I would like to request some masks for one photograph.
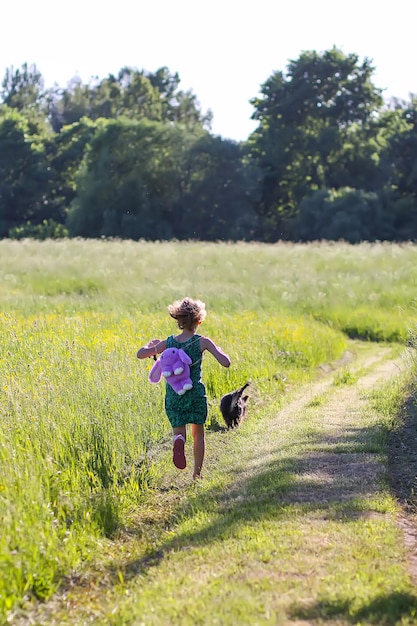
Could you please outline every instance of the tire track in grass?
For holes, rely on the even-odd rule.
[[[336,561],[343,557],[344,543],[343,521],[365,520],[365,524],[358,526],[358,555],[362,549],[360,535],[366,531],[366,517],[376,527],[381,520],[382,542],[378,549],[384,551],[384,537],[389,538],[396,520],[391,526],[392,511],[384,510],[383,495],[387,469],[386,462],[386,442],[378,441],[378,433],[381,429],[379,417],[370,407],[368,394],[403,373],[406,367],[403,356],[388,358],[391,348],[380,347],[377,352],[351,367],[358,370],[358,378],[353,384],[334,386],[331,378],[312,384],[307,394],[305,387],[267,425],[267,437],[258,437],[255,454],[241,459],[238,484],[234,485],[229,496],[228,507],[233,507],[245,492],[256,498],[256,492],[253,488],[255,474],[261,471],[262,463],[282,465],[282,451],[287,447],[297,447],[297,462],[292,469],[291,486],[281,497],[280,505],[295,507],[294,511],[299,517],[299,530],[305,529],[306,553],[308,543],[316,545],[314,557],[319,561],[331,544],[336,545],[340,541],[340,555],[335,549],[332,556]],[[287,615],[284,624],[319,624],[327,611],[361,615],[365,625],[368,613],[372,623],[398,623],[385,621],[384,612],[391,602],[402,602],[404,606],[404,618],[408,619],[416,607],[415,595],[395,591],[395,583],[393,592],[386,591],[386,596],[382,601],[360,608],[360,603],[351,598],[345,606],[330,599],[326,608],[326,587],[321,587],[314,592],[323,599],[316,605],[313,592],[309,595],[304,588],[300,601],[291,600],[292,608],[286,607]],[[396,518],[405,532],[405,543],[409,552],[415,551],[415,531],[397,513]],[[324,560],[321,564],[321,575],[327,578],[344,576],[342,571]],[[399,547],[400,563],[392,562],[392,566],[406,567],[406,553]],[[334,620],[326,619],[326,623],[351,623],[350,620],[338,622],[336,615]],[[340,527],[330,532],[329,523]],[[408,555],[411,568],[414,555]],[[382,622],[375,622],[375,613],[380,618]],[[268,496],[273,497],[274,484]],[[328,573],[322,570],[328,566]],[[294,619],[288,617],[292,612]]]
[[[241,456],[238,473],[240,481],[231,489],[241,493],[246,473],[249,477],[257,466],[262,467],[265,463],[276,455],[276,451],[293,442],[298,446],[303,439],[303,433],[310,437],[311,446],[328,448],[327,458],[323,455],[314,462],[311,454],[305,451],[303,465],[314,464],[321,466],[321,471],[316,470],[316,492],[311,493],[313,498],[318,495],[323,483],[323,489],[329,481],[323,479],[324,467],[334,465],[337,472],[337,465],[342,465],[340,452],[342,448],[353,447],[361,413],[365,410],[367,400],[365,393],[381,382],[390,380],[404,369],[403,357],[399,355],[393,359],[388,356],[392,354],[392,347],[379,347],[377,352],[357,361],[349,360],[348,366],[354,377],[358,374],[358,378],[354,384],[335,386],[334,379],[337,372],[332,371],[331,375],[322,380],[303,386],[267,425],[260,422],[258,432],[251,435],[256,441],[255,454],[251,455],[250,448],[247,449],[248,457]],[[370,473],[370,467],[376,464],[372,476],[381,471],[381,464],[375,459],[365,460],[361,449],[359,458],[346,457],[346,463],[356,463],[362,460],[364,473]],[[339,473],[339,480],[343,481],[343,468]],[[351,478],[354,484],[355,480],[354,473]]]
[[[314,602],[323,592],[322,578],[342,575],[339,570],[328,572],[337,553],[338,533],[343,544],[343,519],[352,520],[364,514],[364,502],[374,499],[387,470],[377,448],[372,448],[378,417],[369,411],[367,393],[401,373],[405,367],[402,357],[392,358],[392,347],[370,346],[358,359],[347,363],[352,376],[352,384],[334,385],[337,370],[326,375],[323,379],[300,388],[277,414],[253,424],[249,423],[233,433],[210,433],[208,437],[208,470],[214,477],[205,493],[204,481],[198,488],[178,493],[177,505],[189,510],[184,519],[175,517],[164,538],[159,537],[159,556],[148,563],[151,576],[140,581],[144,586],[158,588],[159,571],[178,567],[187,572],[187,558],[198,562],[198,553],[205,534],[190,533],[187,519],[196,505],[206,514],[215,505],[218,534],[213,530],[208,543],[221,541],[228,523],[236,524],[236,543],[245,524],[256,529],[257,518],[250,506],[259,502],[261,507],[267,502],[283,510],[293,508],[295,520],[283,519],[278,523],[296,526],[299,553],[288,559],[288,563],[269,561],[268,547],[264,547],[265,564],[259,563],[259,553],[249,551],[248,540],[241,539],[243,553],[246,549],[247,570],[235,572],[236,582],[251,589],[253,576],[259,585],[272,575],[290,586],[279,598],[269,591],[259,591],[264,617],[239,618],[239,624],[310,624],[317,623],[319,609]],[[99,585],[93,589],[94,599],[90,606],[82,605],[83,591],[59,595],[40,610],[41,620],[37,622],[35,613],[21,617],[15,624],[76,624],[99,623],[118,623],[117,617],[107,619],[121,602],[125,612],[132,606],[132,623],[141,623],[141,615],[134,616],[135,597],[139,598],[143,590],[134,577],[127,584],[130,600],[119,600],[126,592]],[[227,537],[224,541],[224,559],[200,568],[204,584],[199,591],[203,593],[212,580],[224,576],[231,554]],[[147,612],[145,603],[143,624],[165,624],[166,617]],[[159,495],[161,509],[166,498],[168,513],[171,509],[172,490],[162,488]],[[290,483],[280,490],[280,471],[290,477]],[[216,455],[216,442],[229,437],[225,448]],[[379,512],[365,511],[371,518],[385,515]],[[217,624],[215,616],[201,622],[205,624]],[[225,473],[233,479],[222,483]],[[349,622],[328,620],[328,624]],[[198,504],[200,493],[206,498]],[[311,580],[308,585],[303,579],[309,576]],[[216,483],[216,473],[221,479]]]

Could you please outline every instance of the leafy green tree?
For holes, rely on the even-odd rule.
[[[381,118],[382,135],[385,140],[383,156],[385,182],[382,196],[392,221],[396,240],[417,240],[417,96],[411,96],[409,102],[401,101],[394,101],[392,106],[386,110]]]
[[[68,227],[71,235],[88,237],[115,236],[126,238],[168,239],[172,237],[175,219],[174,206],[180,192],[179,178],[182,159],[179,148],[185,145],[181,131],[174,127],[147,120],[136,122],[124,119],[107,121],[102,120],[91,142],[77,180],[77,194],[68,216]]]
[[[48,198],[53,210],[54,220],[59,224],[65,223],[68,210],[77,193],[77,176],[87,148],[100,124],[83,117],[80,121],[63,127],[60,132],[51,136],[45,144],[50,182]]]
[[[191,91],[184,91],[179,88],[180,80],[178,73],[171,74],[167,67],[162,67],[155,72],[147,75],[152,84],[159,92],[162,104],[163,121],[169,121],[183,124],[188,127],[192,127],[198,125],[208,130],[211,126],[212,116],[211,110],[204,114],[196,97]]]
[[[39,107],[42,101],[44,94],[44,81],[41,74],[37,69],[36,65],[29,65],[25,62],[20,69],[8,68],[2,82],[0,94],[1,99],[4,104],[19,111],[26,109]]]
[[[257,217],[253,208],[253,195],[257,182],[251,166],[242,159],[242,149],[237,144],[212,137],[206,131],[190,132],[178,126],[143,120],[139,122],[123,119],[109,121],[101,120],[87,150],[77,181],[77,193],[68,216],[67,225],[71,236],[96,237],[116,237],[136,239],[200,239],[205,240],[250,238],[257,226]]]
[[[83,84],[79,77],[74,77],[68,84],[65,89],[59,89],[51,90],[49,101],[49,115],[53,129],[57,132],[64,126],[73,124],[84,117],[91,117],[90,93],[90,89],[88,85]]]
[[[117,82],[120,86],[120,107],[118,111],[118,117],[125,117],[137,120],[144,118],[155,121],[162,121],[162,104],[159,92],[152,84],[150,80],[143,72],[127,67],[120,69]]]
[[[293,239],[304,242],[316,240],[344,240],[354,244],[363,241],[370,241],[391,239],[393,235],[393,228],[384,212],[384,207],[378,195],[374,192],[346,188],[337,190],[320,190],[301,200],[299,213],[293,221]]]
[[[10,229],[8,235],[10,239],[23,239],[28,238],[41,240],[52,239],[60,239],[68,237],[68,232],[66,228],[62,223],[58,223],[52,218],[43,220],[43,222],[39,224],[33,224],[30,220],[21,225]]]
[[[223,239],[238,240],[251,239],[256,232],[258,219],[254,210],[257,188],[257,170],[245,160],[243,148],[237,143],[205,133],[191,146],[183,167],[182,193],[179,199],[175,235],[178,239],[219,240]]]
[[[403,123],[401,128],[395,134],[391,133],[388,151],[388,158],[391,164],[392,170],[391,180],[392,184],[398,192],[400,196],[410,196],[417,200],[417,96],[413,96],[408,104],[404,104],[404,108],[395,111]]]
[[[65,89],[49,91],[49,116],[54,131],[59,131],[62,126],[74,123],[85,117],[95,120],[100,118],[117,119],[121,117],[136,120],[146,119],[157,121],[180,123],[185,127],[191,128],[195,126],[209,127],[211,120],[211,113],[203,114],[196,97],[191,91],[183,91],[179,89],[179,74],[171,74],[167,68],[161,68],[152,74],[129,67],[123,67],[116,76],[110,75],[101,81],[93,80],[88,84],[83,84],[79,78],[74,78]]]
[[[38,224],[54,216],[49,200],[48,193],[50,180],[48,168],[48,163],[45,152],[45,143],[46,139],[43,135],[43,129],[36,126],[33,121],[28,120],[24,115],[13,109],[3,106],[0,112],[0,237],[7,237],[10,230],[29,221],[34,224]]]
[[[373,69],[368,58],[360,63],[356,54],[347,55],[334,48],[321,54],[314,51],[302,53],[298,60],[289,62],[286,74],[276,71],[261,87],[261,97],[251,100],[255,110],[252,117],[260,123],[249,141],[251,155],[258,163],[262,172],[262,189],[258,212],[269,226],[271,238],[289,236],[287,227],[290,219],[296,215],[300,201],[315,191],[327,187],[347,185],[355,186],[354,177],[360,169],[356,163],[359,151],[361,163],[377,163],[369,159],[376,147],[368,144],[375,131],[373,127],[373,117],[382,105],[381,92],[371,82]]]

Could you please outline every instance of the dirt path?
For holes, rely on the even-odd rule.
[[[260,457],[265,458],[268,454],[274,434],[279,434],[282,430],[282,424],[297,421],[300,414],[314,407],[316,402],[320,409],[315,420],[316,424],[320,421],[325,427],[324,439],[332,440],[336,438],[342,439],[346,437],[346,428],[357,423],[357,419],[366,403],[365,392],[401,374],[405,367],[404,354],[399,350],[395,352],[390,346],[374,346],[371,353],[358,356],[351,352],[347,353],[343,359],[332,367],[324,367],[325,375],[316,382],[304,385],[296,392],[292,396],[290,400],[268,424],[268,437],[259,439],[257,443],[257,451]],[[335,386],[334,381],[339,368],[344,368],[350,372],[355,380],[354,384]]]
[[[300,486],[293,498],[305,501],[311,498],[327,500],[331,495],[330,491],[339,494],[344,491],[349,499],[356,490],[363,492],[366,484],[372,490],[379,475],[386,471],[374,455],[364,455],[357,437],[358,424],[363,423],[367,401],[366,393],[385,382],[400,374],[404,367],[404,361],[402,356],[387,358],[391,349],[380,348],[377,353],[356,362],[352,360],[348,367],[353,376],[358,372],[358,378],[354,384],[334,386],[333,376],[310,386],[309,390],[304,389],[290,404],[283,409],[271,425],[279,431],[279,424],[296,421],[300,413],[311,412],[310,423],[314,427],[322,430],[321,441],[315,443],[315,452],[311,455],[307,454],[301,462],[303,466],[299,471],[301,485],[308,485],[308,489],[304,489]],[[346,449],[350,454],[339,454]],[[323,449],[317,454],[317,446]],[[355,446],[359,450],[354,452]]]
[[[248,486],[261,474],[288,442],[288,428],[292,437],[299,427],[300,440],[304,438],[304,448],[297,461],[296,481],[286,499],[295,504],[317,504],[324,508],[329,503],[374,493],[376,486],[386,471],[377,454],[364,454],[365,443],[362,425],[369,419],[369,428],[374,429],[375,417],[369,414],[367,394],[402,373],[407,367],[403,353],[390,347],[374,345],[360,349],[356,355],[350,352],[338,367],[325,368],[319,381],[305,385],[292,395],[287,404],[265,424],[260,422],[257,427],[256,450],[249,444],[239,451],[239,463],[235,465],[235,478],[219,499],[226,510],[242,504],[242,500],[251,497]],[[112,578],[100,571],[75,581],[44,606],[16,616],[12,623],[18,626],[33,624],[81,624],[94,623],[94,611],[82,606],[82,599],[89,585],[91,606],[99,606],[102,598],[107,605],[112,599],[105,595],[112,584]],[[410,554],[410,573],[415,574],[417,561],[415,524],[405,511],[398,521],[404,532],[404,540]],[[172,512],[172,498],[176,500],[177,507],[181,500],[187,501],[187,490],[177,492],[173,489],[162,488],[159,493],[161,516],[155,523],[169,523],[169,516]],[[221,433],[208,433],[208,473],[218,460],[216,450]],[[335,376],[346,368],[352,376],[351,384],[335,385]],[[169,475],[166,480],[168,485],[175,475]],[[398,444],[400,448],[405,445],[402,439]],[[175,482],[181,483],[181,479],[176,475]],[[126,552],[127,545],[125,537],[123,548]],[[309,451],[308,436],[312,445]],[[396,479],[393,471],[394,484]]]

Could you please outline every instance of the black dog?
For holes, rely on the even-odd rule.
[[[220,403],[220,410],[228,428],[232,428],[237,427],[244,417],[246,412],[246,407],[249,396],[247,395],[243,396],[244,391],[250,384],[248,381],[244,386],[237,390],[222,396]]]

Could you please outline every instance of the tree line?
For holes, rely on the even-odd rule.
[[[203,112],[195,94],[180,88],[180,77],[164,67],[152,73],[126,67],[104,79],[92,79],[86,84],[76,77],[66,87],[45,89],[43,78],[35,65],[7,69],[0,91],[0,237],[113,237],[156,240],[168,239],[289,241],[334,240],[342,239],[354,243],[365,240],[405,241],[417,239],[417,97],[411,94],[408,101],[393,99],[387,103],[372,80],[374,69],[370,61],[334,48],[325,52],[307,51],[289,63],[284,71],[275,71],[263,84],[258,95],[251,100],[256,129],[244,142],[234,142],[211,133],[211,111]]]

